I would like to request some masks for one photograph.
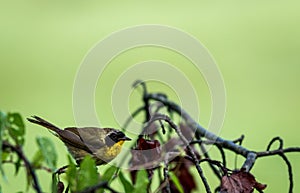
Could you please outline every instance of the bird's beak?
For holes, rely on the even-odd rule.
[[[121,138],[121,140],[128,141],[132,140],[126,136],[125,137]]]

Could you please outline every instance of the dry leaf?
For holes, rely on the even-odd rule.
[[[266,188],[266,184],[262,184],[256,181],[254,176],[251,174],[247,172],[241,171],[235,171],[237,172],[233,172],[230,176],[226,176],[228,175],[222,177],[221,184],[220,193],[252,193],[254,189],[256,189],[260,191]]]

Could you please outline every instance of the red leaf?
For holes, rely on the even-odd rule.
[[[160,146],[160,144],[158,140],[147,140],[143,138],[139,138],[137,142],[138,146],[137,144],[137,149],[141,150],[145,150],[152,149],[156,148]]]
[[[265,189],[267,185],[263,184],[262,184],[256,181],[254,176],[251,174],[247,172],[241,171],[235,171],[237,172],[233,172],[230,176],[226,176],[228,175],[222,177],[221,184],[220,192],[223,193],[252,193],[254,189],[261,190]]]
[[[137,147],[131,151],[132,157],[130,161],[130,165],[132,169],[131,172],[132,181],[135,183],[136,174],[136,170],[143,168],[147,168],[145,169],[151,168],[157,164],[156,162],[160,159],[161,154],[161,150],[159,141],[157,140],[147,140],[143,138],[139,138],[137,142]],[[150,170],[148,170],[149,178],[152,175]]]

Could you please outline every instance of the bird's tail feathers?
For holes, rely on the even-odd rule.
[[[61,129],[45,120],[37,116],[32,116],[32,118],[27,118],[27,120],[38,125],[45,127],[55,132],[56,133],[58,133]]]

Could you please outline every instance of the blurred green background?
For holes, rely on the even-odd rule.
[[[223,76],[227,95],[227,108],[224,124],[219,135],[225,138],[234,139],[245,133],[244,146],[254,150],[264,150],[271,137],[280,136],[285,140],[285,146],[300,146],[299,136],[300,94],[300,53],[300,22],[299,1],[216,1],[150,1],[128,1],[124,3],[120,1],[6,1],[0,0],[0,73],[0,109],[6,111],[19,112],[25,117],[37,114],[60,126],[70,126],[75,124],[72,106],[72,90],[77,71],[84,57],[95,44],[112,33],[127,27],[146,24],[160,24],[175,27],[192,35],[205,45],[216,61]],[[95,95],[97,112],[103,124],[118,127],[111,108],[110,93],[114,82],[127,67],[137,62],[155,58],[175,65],[182,64],[180,69],[190,75],[190,79],[198,94],[201,113],[201,124],[208,126],[211,110],[211,104],[209,91],[202,77],[192,72],[188,62],[181,58],[175,53],[159,48],[144,48],[127,51],[114,60],[104,76],[99,81]],[[287,192],[288,180],[286,168],[279,156],[258,160],[252,171],[258,180],[269,185],[266,192]],[[26,151],[31,158],[36,149],[35,136],[47,136],[54,140],[59,154],[59,166],[67,163],[66,148],[47,131],[27,123]],[[8,176],[8,182],[0,180],[4,192],[16,192],[24,189],[25,177],[21,175],[17,177],[13,176],[13,166],[6,166],[5,170]],[[294,168],[295,182],[295,192],[300,192],[300,156],[296,154],[288,154]],[[41,170],[38,175],[42,178],[43,190],[50,191],[50,176]],[[153,84],[150,90],[170,92],[170,98],[177,98],[169,89]],[[138,100],[132,100],[129,105],[131,110],[142,103]],[[135,79],[143,79],[143,74],[136,74]],[[130,90],[132,82],[128,82],[128,87],[123,90]],[[216,186],[216,179],[212,177],[211,182]],[[203,189],[200,181],[198,186]],[[124,114],[124,119],[128,116]]]

